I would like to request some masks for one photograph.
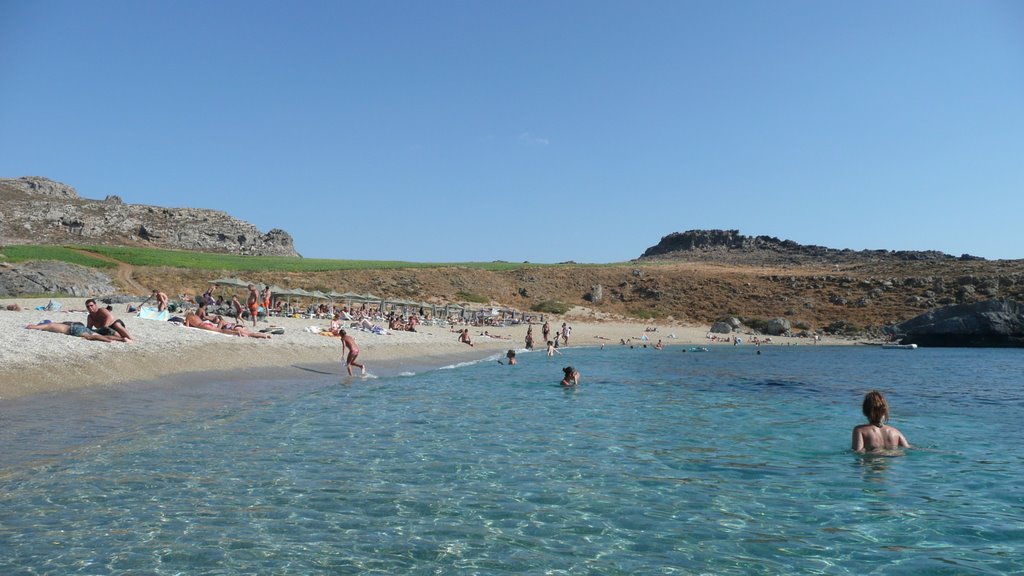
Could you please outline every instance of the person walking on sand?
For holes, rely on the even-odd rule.
[[[910,448],[909,442],[897,428],[884,424],[888,420],[889,408],[885,395],[876,390],[872,390],[865,395],[862,406],[862,412],[868,418],[869,423],[856,426],[853,430],[852,439],[852,449],[857,452],[880,450],[889,450],[897,448]]]
[[[527,350],[532,350],[534,341],[532,330],[532,325],[530,325],[526,334],[525,341],[525,346]]]
[[[88,312],[86,326],[94,332],[103,336],[115,337],[127,343],[132,343],[133,341],[123,322],[119,319],[115,319],[111,311],[104,307],[99,307],[95,299],[89,299],[85,301],[85,306]]]
[[[249,293],[247,300],[247,305],[251,318],[253,327],[256,328],[259,308],[259,295],[256,288],[253,284],[248,284]]]
[[[542,336],[544,341],[546,342],[549,340],[550,332],[550,327],[549,322],[545,321],[542,327]]]
[[[349,376],[353,376],[352,370],[353,366],[360,368],[362,376],[366,374],[365,366],[356,362],[358,356],[360,351],[352,336],[348,335],[347,331],[343,329],[339,333],[342,343],[342,355],[345,356],[345,350],[348,349],[348,354],[345,360],[346,368]]]

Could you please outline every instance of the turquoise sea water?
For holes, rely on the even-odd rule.
[[[487,361],[446,369],[361,381],[309,371],[296,380],[156,385],[5,402],[0,407],[0,574],[1002,574],[1024,573],[1024,352],[1013,350],[898,350],[816,347],[723,347],[704,352],[613,347],[604,350],[569,348],[558,358],[523,352],[515,368]],[[874,386],[887,392],[896,424],[916,447],[899,456],[860,456],[849,451],[851,427],[862,422],[860,400]],[[583,373],[579,389],[557,387],[566,363]]]

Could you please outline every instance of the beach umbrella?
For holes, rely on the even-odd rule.
[[[309,292],[310,296],[317,299],[329,300],[332,298],[327,294],[326,294],[321,291],[316,290]]]

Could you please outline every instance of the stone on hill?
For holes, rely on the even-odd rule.
[[[1024,305],[1014,300],[989,300],[975,303],[952,305],[934,309],[905,322],[888,328],[887,332],[902,337],[901,343],[938,347],[1024,347]]]
[[[727,322],[720,321],[715,323],[710,327],[710,332],[718,334],[728,334],[733,331],[733,327]]]
[[[791,331],[791,324],[789,320],[783,317],[777,317],[769,320],[766,325],[765,330],[767,334],[775,336],[787,334]]]

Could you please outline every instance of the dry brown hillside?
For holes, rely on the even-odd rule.
[[[784,316],[798,329],[852,332],[907,320],[932,307],[1001,297],[1024,300],[1024,261],[941,260],[937,261],[886,261],[824,265],[818,264],[766,266],[677,261],[638,262],[603,266],[565,265],[498,272],[461,268],[350,271],[308,274],[249,274],[246,279],[289,287],[359,292],[438,303],[465,301],[465,294],[480,296],[491,304],[528,310],[539,303],[552,300],[589,309],[594,314],[650,320],[708,323],[729,315],[751,320]],[[158,286],[172,294],[197,294],[219,273],[157,268],[135,268],[134,281],[146,286]]]

